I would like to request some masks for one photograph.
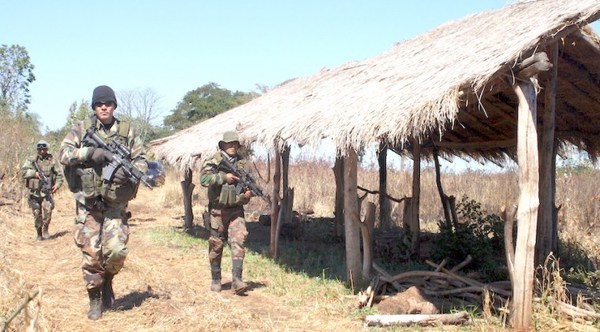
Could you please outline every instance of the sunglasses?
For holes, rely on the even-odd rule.
[[[115,103],[111,101],[106,101],[108,102],[97,102],[93,105],[94,107],[94,108],[103,106],[104,105],[108,106],[106,107],[114,106],[115,104]]]
[[[37,144],[37,149],[43,149],[49,147],[45,144]]]

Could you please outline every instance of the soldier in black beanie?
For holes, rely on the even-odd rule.
[[[117,108],[117,101],[113,89],[106,85],[102,85],[97,87],[93,90],[93,94],[91,106],[93,110],[97,104],[103,103],[107,103],[111,102],[114,103],[115,109]]]
[[[144,146],[141,138],[127,121],[121,121],[113,116],[117,103],[114,91],[105,84],[94,88],[91,103],[94,113],[91,117],[74,124],[62,142],[60,153],[60,162],[68,169],[75,169],[75,172],[68,172],[79,177],[79,185],[69,189],[74,192],[78,207],[74,232],[75,243],[82,252],[82,265],[83,277],[90,302],[88,318],[94,320],[101,318],[103,310],[109,310],[114,302],[113,280],[123,267],[128,252],[129,228],[127,221],[129,217],[126,210],[128,202],[135,197],[139,183],[131,182],[121,165],[110,179],[96,180],[103,178],[103,171],[114,158],[113,152],[94,145],[84,139],[90,129],[108,144],[118,143],[122,149],[126,149],[132,163],[141,173],[145,173],[147,168]]]

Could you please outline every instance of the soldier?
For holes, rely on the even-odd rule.
[[[41,140],[36,144],[37,154],[27,159],[21,169],[21,174],[29,191],[28,203],[33,212],[35,226],[37,234],[36,240],[39,241],[49,238],[48,228],[51,221],[52,213],[54,206],[54,201],[52,196],[61,186],[63,182],[63,172],[61,167],[57,160],[48,151],[49,145],[46,141]]]
[[[245,223],[243,206],[248,203],[253,194],[251,190],[240,186],[235,175],[225,171],[220,167],[221,161],[226,158],[241,171],[245,169],[246,161],[240,150],[239,136],[234,132],[225,132],[222,139],[218,144],[220,151],[204,162],[200,175],[201,186],[207,187],[210,220],[209,257],[212,278],[211,291],[217,292],[221,291],[221,262],[224,245],[226,240],[231,250],[232,260],[232,288],[237,295],[246,291],[248,285],[242,281],[243,263],[245,254],[244,243],[248,234]]]
[[[113,305],[114,295],[112,284],[114,276],[121,270],[128,252],[127,244],[129,235],[127,204],[137,193],[138,183],[132,183],[120,166],[111,180],[102,180],[102,171],[113,158],[112,152],[93,145],[85,131],[91,129],[107,143],[116,141],[130,151],[132,164],[145,173],[147,165],[142,141],[129,124],[114,117],[114,112],[117,107],[117,102],[114,92],[110,87],[103,85],[94,89],[91,103],[94,113],[90,118],[75,124],[61,143],[60,160],[64,166],[71,191],[76,192],[75,196],[78,208],[74,229],[74,238],[83,255],[82,270],[90,302],[88,318],[97,321],[102,315],[102,309],[108,309]],[[78,183],[79,188],[72,188],[72,183]],[[76,181],[68,178],[77,175]]]

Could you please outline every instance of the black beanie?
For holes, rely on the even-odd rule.
[[[114,91],[110,87],[105,85],[101,85],[101,86],[96,87],[93,92],[92,100],[91,105],[93,110],[95,104],[98,103],[102,103],[113,102],[115,105],[115,109],[117,106],[117,102]]]

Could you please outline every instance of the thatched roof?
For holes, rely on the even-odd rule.
[[[289,140],[315,148],[324,137],[330,138],[342,153],[348,148],[360,149],[383,138],[400,150],[410,137],[419,137],[424,143],[437,146],[442,152],[494,159],[505,155],[512,156],[516,147],[516,98],[509,83],[513,67],[523,59],[553,43],[559,45],[556,137],[560,140],[575,143],[597,156],[600,149],[600,52],[597,35],[583,27],[600,16],[600,2],[593,0],[541,0],[518,2],[498,10],[479,13],[441,26],[430,32],[398,44],[385,53],[361,62],[352,62],[333,69],[326,69],[310,77],[295,79],[278,86],[259,98],[162,140],[152,142],[151,147],[155,155],[183,169],[190,166],[199,155],[213,151],[224,130],[236,129],[246,142],[256,142],[270,147],[275,140],[280,148]],[[542,96],[539,100],[541,110],[544,101]]]

